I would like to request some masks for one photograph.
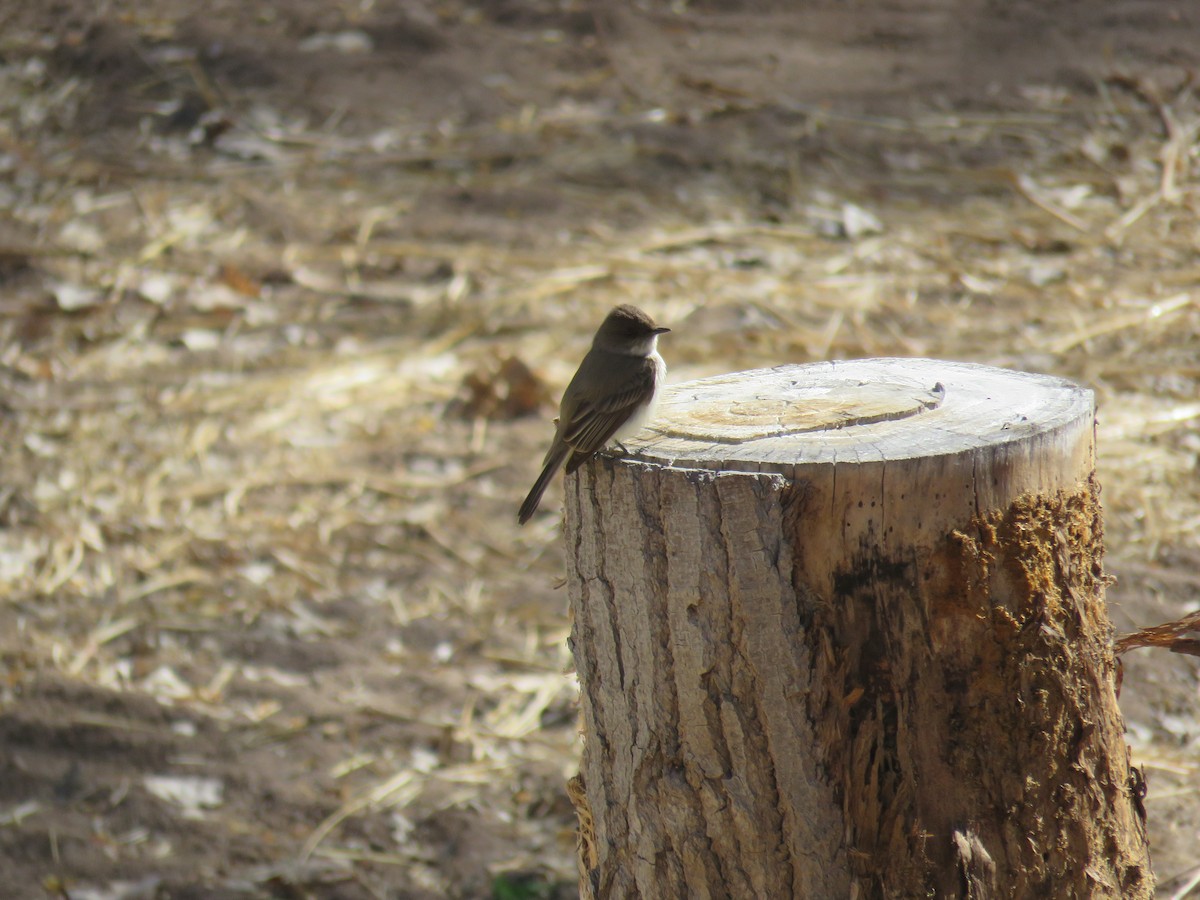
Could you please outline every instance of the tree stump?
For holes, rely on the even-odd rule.
[[[1114,660],[1104,599],[1102,520],[1095,471],[1092,393],[1060,379],[953,362],[885,359],[783,367],[705,379],[668,389],[652,426],[626,445],[631,455],[602,455],[567,480],[565,539],[585,742],[574,798],[581,817],[582,896],[606,898],[1148,898],[1153,895],[1139,773],[1131,767],[1114,688]]]

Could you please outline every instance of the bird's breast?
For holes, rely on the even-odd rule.
[[[666,373],[666,365],[660,354],[653,352],[647,356],[655,365],[654,389],[649,399],[635,410],[621,427],[614,434],[610,440],[610,444],[619,442],[633,436],[639,431],[653,418],[665,379]]]

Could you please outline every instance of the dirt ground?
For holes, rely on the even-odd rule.
[[[1200,603],[1200,288],[1200,105],[1192,85],[1200,55],[1200,9],[1190,2],[938,0],[785,3],[360,0],[6,2],[0,16],[0,896],[19,898],[522,898],[575,896],[573,814],[564,789],[578,751],[554,488],[531,525],[517,529],[514,510],[535,475],[556,399],[600,317],[616,301],[636,302],[674,330],[662,344],[674,381],[752,366],[854,356],[940,356],[1061,374],[1094,388],[1117,631],[1173,619]],[[1144,649],[1127,655],[1122,699],[1136,761],[1146,768],[1155,867],[1165,896],[1181,896],[1200,866],[1200,679],[1190,658]]]

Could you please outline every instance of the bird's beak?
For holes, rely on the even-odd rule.
[[[667,333],[671,331],[671,329],[666,327],[656,327],[652,333],[656,335]]]

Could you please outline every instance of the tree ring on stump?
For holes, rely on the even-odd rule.
[[[783,385],[772,385],[771,393],[744,397],[745,380],[741,377],[721,376],[701,381],[705,391],[676,390],[666,392],[651,430],[667,436],[724,443],[740,443],[761,438],[850,427],[906,418],[940,406],[946,394],[940,381],[931,385],[898,375],[875,381],[842,377],[831,371],[829,377],[813,379],[792,377]]]

